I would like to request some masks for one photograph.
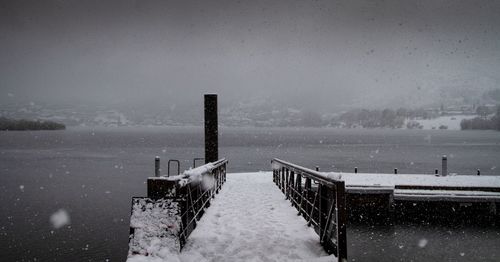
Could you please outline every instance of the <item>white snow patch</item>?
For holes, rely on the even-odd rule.
[[[210,185],[210,181],[206,181],[206,178],[203,177],[203,175],[212,171],[215,167],[212,163],[209,163],[202,166],[195,168],[190,169],[185,171],[181,174],[177,176],[165,177],[155,178],[158,179],[166,179],[172,181],[178,181],[178,183],[181,187],[186,185],[192,182],[203,182],[205,186],[209,186],[204,189],[212,188],[213,184],[213,179],[211,184]]]
[[[439,129],[440,126],[446,126],[448,130],[459,130],[461,129],[460,124],[463,119],[471,119],[477,117],[476,115],[454,115],[452,116],[442,116],[434,119],[416,120],[415,121],[421,124],[425,130],[435,129]]]
[[[63,209],[59,209],[59,210],[53,213],[50,218],[50,221],[52,225],[55,229],[58,229],[66,225],[69,225],[70,223],[70,217],[67,211]]]
[[[420,238],[418,245],[420,248],[424,248],[428,243],[428,240],[424,238],[422,238],[421,240]]]
[[[176,236],[180,228],[180,217],[178,214],[178,204],[169,199],[153,201],[149,199],[136,199],[133,205],[132,214],[130,222],[130,227],[134,229],[134,233],[129,244],[129,261],[163,261],[160,259],[170,259],[171,253],[175,253],[180,247]],[[140,256],[143,259],[154,259],[152,260],[141,260]]]
[[[410,185],[433,186],[465,187],[473,186],[476,187],[492,187],[490,186],[499,187],[500,185],[500,176],[482,176],[470,175],[438,176],[427,174],[400,174],[396,175],[392,174],[360,173],[342,173],[332,172],[330,173],[325,173],[328,177],[341,176],[339,177],[345,181],[346,186],[350,187],[363,186],[370,186],[393,187],[396,185]]]

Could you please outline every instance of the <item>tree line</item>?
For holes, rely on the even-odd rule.
[[[436,117],[434,113],[426,110],[420,109],[413,110],[402,108],[396,110],[390,109],[377,110],[359,109],[347,111],[339,116],[337,121],[344,123],[348,127],[353,127],[360,126],[364,128],[402,128],[405,124],[405,120],[418,118],[423,119],[430,119]],[[419,126],[411,126],[412,122],[411,121],[409,127],[407,123],[407,128],[419,128]]]
[[[22,119],[20,120],[11,119],[3,117],[0,117],[0,130],[4,131],[9,130],[15,131],[22,130],[63,130],[67,127],[63,124],[51,121],[31,120]]]
[[[482,114],[478,112],[480,116],[472,119],[466,119],[462,120],[460,124],[462,130],[496,130],[500,131],[500,105],[499,107],[498,105],[496,114],[492,117],[488,118],[487,114]]]

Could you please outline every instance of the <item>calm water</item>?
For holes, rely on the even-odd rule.
[[[146,192],[145,179],[154,174],[153,156],[158,155],[164,160],[162,172],[166,173],[166,160],[172,158],[181,160],[181,169],[189,168],[193,158],[203,156],[203,137],[201,127],[185,128],[148,128],[72,129],[64,131],[0,132],[0,191],[2,202],[0,209],[0,254],[2,261],[105,261],[124,261],[127,251],[131,196],[144,196]],[[396,166],[401,173],[431,173],[440,166],[440,155],[449,155],[449,171],[458,174],[474,174],[479,167],[483,175],[500,175],[500,132],[478,131],[440,131],[299,129],[238,129],[222,128],[220,132],[220,155],[229,158],[229,172],[269,170],[271,158],[277,157],[309,167],[319,166],[324,171],[352,171],[355,166],[362,172],[390,172]],[[354,261],[401,260],[408,261],[479,260],[500,261],[500,230],[498,225],[437,224],[410,224],[378,227],[351,224],[348,230],[349,256]],[[67,210],[71,218],[71,226],[57,229],[52,228],[49,217],[60,208]]]

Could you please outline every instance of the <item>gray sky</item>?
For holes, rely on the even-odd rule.
[[[487,88],[500,87],[500,1],[320,1],[183,1],[122,0],[118,1],[76,0],[45,1],[0,0],[0,102],[24,100],[76,103],[124,104],[181,103],[200,102],[203,92],[217,92],[226,99],[275,98],[283,93],[283,99],[299,106],[327,109],[333,105],[355,103],[359,104],[388,103],[401,95],[425,100],[441,87],[468,86],[472,88]]]

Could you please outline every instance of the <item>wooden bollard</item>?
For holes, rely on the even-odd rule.
[[[398,174],[398,169],[396,167],[394,170],[394,174]]]
[[[155,158],[155,177],[160,177],[160,158],[161,157],[157,156]]]
[[[358,173],[358,168],[356,167],[355,166],[354,173]]]
[[[218,160],[218,125],[217,102],[217,94],[205,94],[204,99],[204,107],[205,129],[205,163],[214,162]]]
[[[443,176],[447,176],[448,175],[447,166],[447,157],[448,156],[444,155],[442,157],[442,171],[441,175]]]

